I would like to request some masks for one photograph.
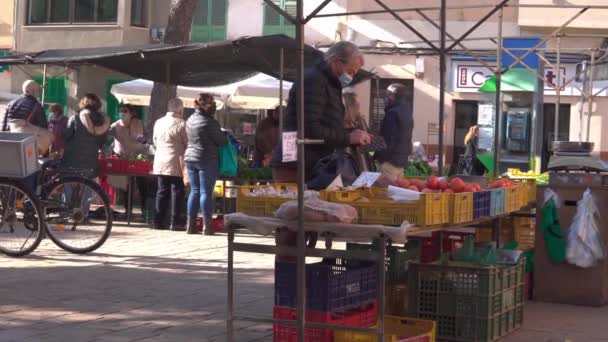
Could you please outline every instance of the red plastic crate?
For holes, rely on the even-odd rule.
[[[100,167],[100,174],[104,175],[105,174],[118,174],[125,173],[126,169],[126,161],[124,160],[112,157],[112,158],[103,159],[99,159]]]
[[[440,257],[439,248],[440,245],[439,240],[440,232],[433,232],[431,236],[427,237],[417,237],[421,244],[420,261],[426,263],[435,261]],[[443,253],[451,253],[456,249],[461,247],[466,236],[474,236],[475,233],[471,232],[455,231],[447,231],[443,232]]]
[[[107,194],[110,201],[111,206],[114,207],[116,204],[116,192],[113,186],[107,182],[107,176],[101,176],[100,179],[100,185],[102,188],[106,193]]]
[[[377,323],[377,306],[375,302],[356,309],[352,309],[345,312],[332,312],[306,311],[306,320],[310,322],[333,324],[356,327],[370,327]],[[273,342],[297,342],[297,328],[295,325],[273,324]],[[330,329],[310,328],[305,328],[305,342],[334,342],[334,331]],[[273,310],[273,318],[278,319],[297,320],[295,308],[275,306]]]
[[[138,174],[147,175],[151,173],[153,169],[153,165],[151,162],[147,161],[127,161],[126,164],[126,173],[131,174]]]

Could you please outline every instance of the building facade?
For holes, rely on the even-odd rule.
[[[477,105],[484,97],[477,90],[479,84],[489,76],[490,72],[473,59],[453,54],[447,63],[448,91],[445,108],[445,127],[438,128],[439,65],[437,55],[417,56],[401,52],[387,53],[385,49],[366,49],[366,69],[372,69],[380,78],[378,82],[366,82],[356,87],[364,115],[369,118],[372,127],[377,126],[383,115],[383,91],[390,82],[402,82],[408,86],[415,118],[414,139],[428,145],[431,151],[437,147],[439,129],[445,132],[446,164],[450,163],[462,148],[464,133],[477,119]],[[14,11],[15,29],[7,44],[3,39],[4,21],[11,19],[5,10],[0,15],[0,50],[12,41],[16,51],[37,51],[46,49],[145,44],[161,40],[169,11],[170,0],[74,0],[54,1],[16,0]],[[198,0],[190,39],[195,42],[206,42],[250,36],[283,33],[294,37],[295,27],[259,0]],[[305,28],[306,43],[315,46],[326,46],[338,40],[351,40],[363,47],[421,47],[420,39],[389,14],[372,14],[329,17],[312,19]],[[96,92],[106,99],[106,110],[114,115],[117,103],[108,92],[112,84],[126,80],[127,76],[94,67],[50,69],[47,85],[47,102],[60,102],[70,109],[75,108],[77,98],[87,92]],[[547,8],[539,9],[508,7],[503,10],[502,32],[504,37],[542,37],[554,31],[579,10]],[[607,10],[591,9],[573,21],[564,32],[568,34],[595,34],[597,38],[561,37],[561,47],[573,53],[575,48],[599,48],[604,40],[599,36],[608,34]],[[492,8],[453,8],[472,5],[469,0],[449,0],[446,25],[450,34],[458,38]],[[560,116],[561,122],[560,138],[579,138],[579,96],[574,88],[564,90],[561,100]],[[605,90],[594,100],[590,140],[595,142],[596,152],[608,155],[608,138],[602,139],[602,132],[608,124],[600,115],[608,106]],[[496,38],[498,31],[498,20],[495,14],[471,34],[465,44],[468,49],[495,49],[496,45],[489,38]],[[342,13],[381,9],[372,0],[332,0],[321,13]],[[414,11],[401,11],[400,16],[432,42],[439,39],[439,31]],[[401,9],[438,6],[440,0],[384,0],[389,7]],[[17,91],[22,81],[28,77],[41,78],[40,68],[27,68],[23,71],[12,67],[12,91]],[[545,91],[545,115],[553,116],[555,97],[552,92]],[[564,59],[562,71],[568,77],[575,73],[576,58]],[[289,13],[295,13],[295,0],[272,0]],[[323,0],[305,0],[305,14],[313,11]],[[520,4],[554,4],[553,0],[511,0]],[[569,4],[603,4],[604,0],[570,0]],[[426,15],[437,22],[439,16],[438,11],[426,11]],[[495,5],[498,0],[476,0],[475,4]],[[547,68],[544,76],[554,79],[556,73]],[[554,39],[547,42],[547,48],[556,47]],[[551,118],[546,118],[545,127],[552,127]],[[496,63],[489,57],[488,64]]]

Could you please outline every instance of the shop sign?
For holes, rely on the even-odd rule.
[[[452,91],[457,92],[476,93],[484,82],[493,75],[493,72],[480,63],[476,62],[452,62]],[[557,82],[558,76],[553,68],[546,66],[544,71],[545,79],[552,84],[545,84],[544,95],[556,95],[551,85]],[[581,96],[582,83],[573,81],[566,85],[561,87],[561,96]],[[576,64],[569,63],[560,65],[562,76],[561,82],[562,86],[566,81],[575,77],[576,73]],[[599,92],[598,96],[608,96],[608,81],[596,81],[593,86],[595,94]],[[488,63],[493,69],[496,65]]]

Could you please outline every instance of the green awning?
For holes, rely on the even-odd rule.
[[[501,91],[509,92],[532,92],[536,91],[537,78],[536,74],[529,70],[524,68],[513,68],[502,74],[501,81]],[[496,92],[496,76],[492,75],[480,88],[479,92]]]

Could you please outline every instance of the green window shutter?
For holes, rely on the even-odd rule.
[[[297,0],[284,0],[284,4],[283,9],[294,18],[297,16]],[[282,17],[283,32],[282,33],[295,39],[295,25],[288,20]]]
[[[116,122],[119,118],[119,114],[118,112],[120,104],[111,92],[111,89],[114,84],[121,83],[127,81],[126,79],[108,79],[106,83],[106,114],[111,118],[111,122]]]
[[[281,22],[282,18],[281,14],[269,6],[264,3],[264,17],[263,34],[268,35],[281,34]],[[283,0],[273,0],[273,3],[282,8]]]
[[[224,40],[226,39],[226,22],[227,0],[198,0],[197,3],[195,16],[192,28],[192,41],[199,42],[206,42]]]
[[[55,78],[47,78],[46,82],[46,86],[44,98],[45,108],[45,112],[48,111],[48,107],[52,104],[57,103],[62,105],[65,113],[67,110],[67,82],[66,78],[62,77],[57,77]],[[39,76],[37,77],[33,77],[33,80],[42,85],[43,78]],[[42,96],[42,89],[40,92],[40,96]]]
[[[263,35],[285,34],[291,37],[295,37],[295,26],[288,20],[283,17],[280,13],[266,5],[265,5]],[[296,16],[297,6],[297,0],[273,0],[274,3],[281,8],[294,17]]]

